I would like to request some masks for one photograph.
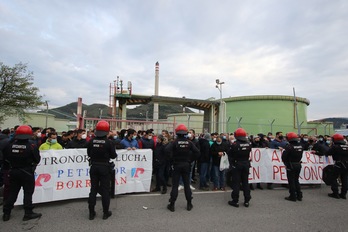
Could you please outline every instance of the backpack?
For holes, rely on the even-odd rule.
[[[327,165],[323,170],[323,178],[322,178],[325,184],[330,186],[335,180],[336,182],[337,176],[335,172],[335,168],[334,165]]]

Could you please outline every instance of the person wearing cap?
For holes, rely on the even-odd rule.
[[[34,174],[36,166],[40,161],[41,158],[37,146],[28,142],[32,137],[32,128],[26,125],[22,125],[17,128],[15,132],[14,142],[7,145],[4,150],[4,161],[9,165],[10,169],[9,173],[10,179],[9,196],[5,201],[3,207],[3,221],[8,221],[10,218],[11,212],[17,199],[18,194],[21,188],[23,188],[24,197],[23,200],[23,204],[25,212],[23,219],[25,221],[41,217],[42,213],[34,213],[33,210],[32,196],[35,188],[35,178]]]
[[[197,147],[184,135],[188,135],[188,130],[184,124],[179,124],[175,130],[177,137],[172,143],[168,144],[165,150],[169,155],[172,161],[173,165],[172,184],[172,188],[169,201],[170,203],[167,207],[170,211],[175,212],[175,202],[177,198],[178,194],[179,179],[182,177],[184,183],[184,187],[185,195],[187,202],[187,210],[189,211],[193,208],[192,201],[192,192],[190,188],[190,180],[189,182],[191,166],[190,161],[199,155],[199,151]]]
[[[282,161],[286,167],[286,171],[289,187],[289,191],[290,195],[287,197],[285,197],[285,200],[297,202],[295,201],[302,201],[303,196],[300,185],[299,180],[301,169],[301,161],[303,153],[303,148],[300,142],[300,140],[297,134],[293,132],[290,132],[285,135],[288,143],[285,147],[278,147],[283,152],[281,157]]]
[[[110,190],[111,170],[113,167],[111,166],[110,159],[115,159],[117,156],[115,148],[113,143],[106,137],[109,133],[110,127],[108,122],[104,121],[99,121],[96,126],[95,136],[97,137],[90,140],[87,146],[87,154],[90,160],[90,169],[91,187],[88,201],[89,215],[89,220],[93,220],[96,215],[95,209],[96,201],[96,196],[98,192],[102,197],[103,217],[103,221],[110,217],[113,213],[109,211],[110,199]]]
[[[340,199],[346,199],[348,179],[347,177],[348,173],[348,146],[343,135],[339,134],[335,134],[332,136],[333,144],[330,148],[327,153],[327,156],[332,156],[333,160],[335,161],[334,170],[335,176],[335,180],[331,185],[331,187],[332,193],[329,193],[328,196],[333,198]],[[341,193],[339,193],[337,178],[341,178],[342,185],[341,188]]]
[[[242,128],[238,128],[234,133],[236,140],[231,146],[228,155],[232,177],[232,191],[231,195],[232,201],[228,201],[228,204],[234,207],[239,207],[239,201],[240,183],[242,186],[244,197],[244,206],[249,208],[249,203],[251,199],[249,183],[248,182],[250,163],[249,156],[252,148],[250,143],[247,138],[247,132]]]

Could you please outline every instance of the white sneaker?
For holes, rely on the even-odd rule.
[[[195,188],[191,185],[190,184],[190,189],[193,190],[195,190]]]
[[[179,185],[178,189],[179,191],[184,189],[184,186],[180,185]]]

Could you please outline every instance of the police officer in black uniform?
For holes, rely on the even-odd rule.
[[[90,159],[91,169],[90,167],[91,188],[88,201],[89,207],[89,220],[93,220],[96,214],[95,209],[96,201],[96,197],[97,193],[100,193],[102,197],[103,219],[105,220],[113,214],[109,211],[110,199],[110,189],[111,169],[113,169],[112,163],[110,163],[110,159],[115,159],[117,156],[115,148],[113,144],[107,137],[109,130],[109,123],[105,121],[99,121],[96,126],[96,130],[95,132],[96,138],[89,141],[87,148],[87,154]]]
[[[175,130],[177,137],[172,143],[168,144],[165,150],[168,154],[169,153],[173,164],[172,183],[172,190],[170,196],[169,203],[167,207],[170,211],[175,212],[175,202],[177,198],[178,194],[179,179],[182,177],[184,183],[184,187],[185,195],[187,202],[187,210],[189,211],[193,208],[192,201],[192,193],[190,187],[190,180],[189,182],[191,166],[191,161],[197,158],[199,154],[199,149],[189,140],[184,136],[187,135],[188,131],[185,125],[180,124]]]
[[[229,201],[228,204],[235,207],[239,207],[239,199],[240,183],[242,183],[242,187],[244,196],[244,206],[249,208],[249,202],[251,198],[249,185],[248,180],[250,164],[249,158],[252,146],[251,145],[247,138],[247,134],[245,130],[239,127],[234,133],[236,141],[232,144],[228,153],[229,160],[230,164],[230,171],[232,175],[232,194],[231,192],[232,201]]]
[[[289,187],[289,191],[290,195],[284,199],[296,202],[295,200],[302,201],[303,195],[301,191],[301,187],[299,181],[299,177],[301,169],[301,161],[303,152],[303,148],[301,144],[297,134],[293,132],[290,132],[285,135],[288,143],[284,148],[280,147],[279,148],[282,152],[282,158],[281,156],[283,162],[286,167],[287,176]]]
[[[32,136],[32,128],[26,125],[22,125],[17,128],[15,134],[15,140],[6,146],[3,153],[4,155],[4,161],[9,165],[10,169],[9,173],[10,181],[9,196],[5,201],[3,207],[3,221],[8,221],[15,202],[16,202],[19,191],[23,186],[24,197],[23,201],[25,213],[22,221],[25,221],[41,217],[42,213],[34,213],[33,210],[32,197],[35,187],[35,179],[34,174],[36,166],[40,161],[41,158],[37,146],[29,142]]]
[[[333,198],[340,199],[338,198],[346,199],[347,190],[347,186],[348,164],[348,146],[344,140],[344,139],[343,135],[339,134],[334,134],[332,137],[333,140],[333,144],[329,150],[328,149],[327,155],[332,155],[334,162],[335,160],[334,171],[335,179],[336,179],[331,185],[331,187],[332,193],[329,193],[328,196]],[[340,176],[342,184],[341,188],[341,192],[339,195],[339,192],[337,180]]]

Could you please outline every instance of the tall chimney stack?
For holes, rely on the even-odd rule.
[[[155,67],[155,96],[158,96],[159,92],[159,62],[156,62]],[[157,121],[159,117],[159,107],[158,103],[155,102],[154,104],[153,121]]]

